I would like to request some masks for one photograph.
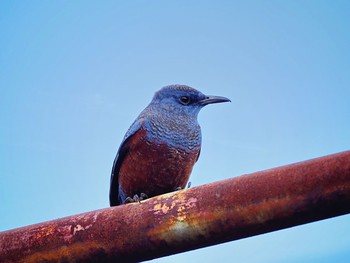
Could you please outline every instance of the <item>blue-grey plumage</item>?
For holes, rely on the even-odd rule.
[[[152,196],[172,191],[185,186],[193,167],[199,156],[201,145],[201,130],[197,120],[198,114],[201,108],[208,104],[231,101],[225,97],[213,96],[208,96],[190,87],[183,85],[173,85],[164,87],[155,94],[150,104],[140,114],[127,132],[119,149],[112,168],[110,192],[110,206],[124,203],[126,199],[133,200],[134,195]]]

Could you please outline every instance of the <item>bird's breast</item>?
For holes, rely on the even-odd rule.
[[[176,142],[169,143],[169,140],[160,137],[148,136],[148,131],[142,129],[137,135],[133,137],[129,145],[129,150],[121,167],[119,178],[120,187],[125,196],[132,196],[135,194],[145,193],[149,196],[152,196],[173,191],[179,187],[184,188],[188,180],[199,153],[199,147],[195,148],[185,147]]]

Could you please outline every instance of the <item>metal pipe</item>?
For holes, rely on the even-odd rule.
[[[103,209],[11,230],[0,233],[0,262],[132,262],[155,258],[255,235],[298,225],[344,214],[350,213],[350,151],[340,153],[250,174],[152,198],[141,203],[136,203]]]

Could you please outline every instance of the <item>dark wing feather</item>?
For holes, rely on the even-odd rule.
[[[122,143],[119,148],[116,156],[114,160],[113,166],[111,174],[110,185],[110,189],[109,196],[110,206],[116,206],[120,204],[119,197],[119,172],[122,164],[125,158],[129,151],[129,145],[128,143],[130,140],[137,132],[141,128],[144,121],[141,119],[137,119],[131,126],[126,134]]]

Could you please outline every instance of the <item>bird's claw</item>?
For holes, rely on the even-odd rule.
[[[131,198],[132,197],[127,197],[124,202],[125,203],[131,203],[136,202],[140,203],[143,200],[147,199],[149,197],[144,193],[140,193],[140,196],[136,194]]]

